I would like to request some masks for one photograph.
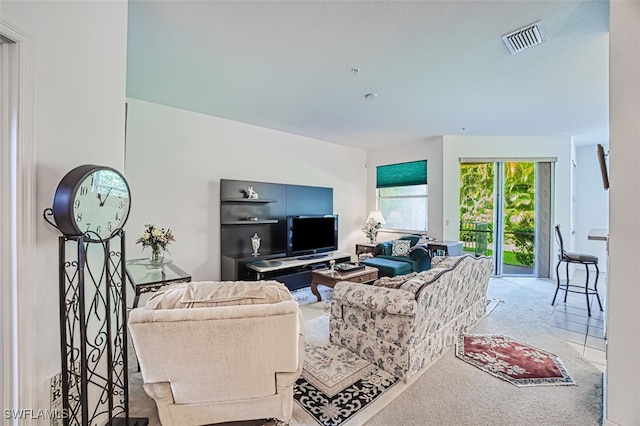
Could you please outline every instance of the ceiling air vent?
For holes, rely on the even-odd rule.
[[[502,39],[512,55],[543,43],[547,41],[547,36],[540,20],[536,22],[511,32],[502,36]]]

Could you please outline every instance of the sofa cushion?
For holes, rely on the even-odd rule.
[[[432,267],[445,268],[449,269],[453,268],[459,264],[463,257],[472,255],[467,254],[462,256],[434,256],[431,261]]]
[[[270,304],[288,300],[292,300],[291,294],[285,285],[276,281],[237,281],[221,282],[205,281],[174,284],[161,289],[151,296],[145,306],[146,309],[169,309],[225,306],[259,304]]]
[[[392,240],[392,249],[391,256],[408,256],[410,251],[410,241],[407,239]]]
[[[407,257],[403,257],[407,261],[403,261],[395,259],[388,259],[384,257],[375,257],[361,262],[366,265],[374,267],[379,270],[379,276],[394,277],[398,275],[405,275],[411,273],[413,269],[412,266],[411,259]]]
[[[402,275],[393,277],[383,277],[376,280],[374,282],[372,285],[390,288],[398,288],[410,279],[417,275],[416,271],[406,275]]]
[[[417,294],[421,288],[427,285],[431,284],[436,281],[439,276],[448,269],[442,268],[432,268],[432,269],[418,273],[416,276],[405,282],[399,287],[400,289],[412,292],[413,294]]]

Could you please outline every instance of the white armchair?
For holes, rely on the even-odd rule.
[[[304,324],[299,307],[283,284],[273,281],[255,282],[195,282],[178,284],[166,287],[152,296],[144,307],[133,309],[129,315],[128,326],[139,363],[146,393],[155,400],[162,425],[202,425],[221,422],[273,418],[289,423],[293,407],[293,387],[302,370],[304,351]]]

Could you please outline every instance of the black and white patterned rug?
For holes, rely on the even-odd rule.
[[[369,418],[385,406],[389,399],[382,404],[379,403],[379,398],[399,383],[398,379],[359,357],[349,350],[330,344],[326,346],[307,345],[305,349],[305,357],[303,373],[296,383],[294,390],[294,398],[297,404],[307,416],[303,419],[295,415],[298,410],[294,410],[294,416],[299,424],[317,424],[325,426],[334,426],[343,425],[357,416],[362,417],[364,410],[373,411],[367,414]]]
[[[305,322],[305,357],[303,371],[294,388],[294,405],[292,425],[352,426],[361,425],[378,413],[394,399],[410,386],[346,349],[331,344],[328,339],[329,327],[329,313],[333,289],[322,286],[318,286],[323,300],[319,303],[308,287],[292,292],[293,298],[309,312],[321,315]],[[501,301],[489,298],[485,316],[492,312]]]

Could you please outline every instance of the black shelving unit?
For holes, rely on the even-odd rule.
[[[256,273],[245,266],[257,260],[285,258],[287,254],[287,216],[296,215],[312,215],[333,214],[333,188],[224,179],[220,180],[220,188],[221,280],[257,280]],[[298,279],[295,277],[285,284],[291,289],[310,284],[310,273],[307,278]],[[252,256],[251,237],[257,233],[261,239],[259,256]],[[250,185],[258,194],[259,198],[246,198],[246,190]],[[281,281],[286,281],[284,277],[276,273],[274,277],[282,278]],[[293,271],[283,271],[288,273]]]

